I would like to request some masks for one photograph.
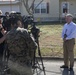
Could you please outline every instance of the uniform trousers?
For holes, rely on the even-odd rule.
[[[3,56],[4,55],[0,54],[0,74],[3,70],[3,61],[2,60]]]
[[[8,66],[10,69],[10,74],[13,75],[33,75],[31,67],[26,65],[20,65],[19,63],[11,61],[10,59],[8,62]]]

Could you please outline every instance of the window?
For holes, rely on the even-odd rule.
[[[47,9],[46,3],[42,3],[44,4],[41,4],[41,13],[46,13]]]
[[[37,4],[34,4],[34,7],[37,7],[35,9],[35,13],[40,13],[40,10],[41,6],[39,5],[38,7]]]
[[[49,3],[41,3],[38,7],[37,5],[39,4],[34,4],[35,11],[34,12],[35,14],[39,13],[37,14],[48,13],[49,13]],[[36,6],[37,6],[37,7],[36,8]]]
[[[69,11],[68,12],[69,7],[69,3],[67,2],[63,2],[62,7],[63,14],[64,13],[68,13]]]

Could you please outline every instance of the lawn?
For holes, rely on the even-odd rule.
[[[46,56],[57,57],[63,57],[63,41],[61,37],[62,27],[63,29],[63,24],[53,24],[49,25],[40,25],[36,26],[40,29],[40,35],[39,39],[40,49],[42,56]],[[75,50],[75,57],[76,55],[76,44],[75,47],[74,52]],[[38,51],[38,50],[37,49],[37,51]]]

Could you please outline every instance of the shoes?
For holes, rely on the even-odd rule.
[[[72,69],[70,66],[69,71],[73,71],[73,67]]]
[[[68,66],[63,65],[61,66],[59,67],[61,68],[68,68]]]
[[[59,67],[61,68],[68,68],[68,70],[71,71],[73,71],[73,67],[70,67],[69,69],[68,66],[63,65]]]

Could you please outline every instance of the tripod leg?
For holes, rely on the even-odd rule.
[[[32,67],[34,70],[34,72],[36,68],[37,70],[37,68],[43,71],[44,73],[44,75],[46,75],[45,71],[45,67],[44,66],[43,61],[40,50],[38,36],[36,40],[35,38],[35,40],[38,45],[38,49],[37,47],[38,51],[38,55],[39,55],[42,66],[42,68],[40,65],[37,59],[36,58],[36,50],[34,50],[34,57],[32,61]]]
[[[31,62],[32,66],[33,69],[35,67],[35,63],[36,59],[35,61],[36,57],[35,59],[36,50],[34,50],[34,56],[32,62],[31,60],[32,64]]]
[[[39,54],[42,65],[42,68],[44,72],[44,75],[46,75],[45,70],[44,63],[43,65],[43,60],[41,54],[39,45],[39,41],[37,37],[38,50],[38,54]]]
[[[39,54],[42,65],[42,68],[44,72],[44,75],[46,75],[45,70],[45,68],[43,62],[42,55],[41,57],[41,52],[39,50]]]

